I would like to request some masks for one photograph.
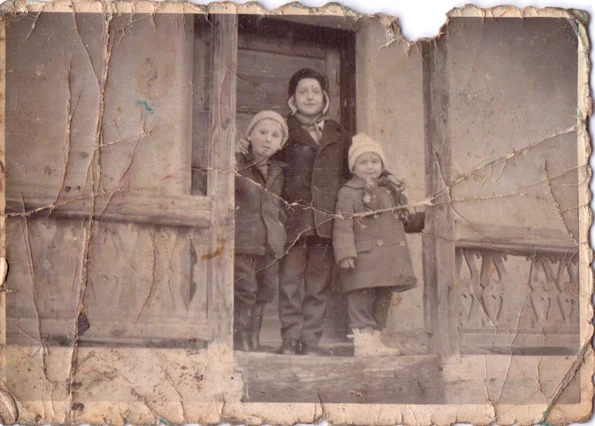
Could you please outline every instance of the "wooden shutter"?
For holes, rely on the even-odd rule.
[[[99,14],[41,14],[38,18],[22,17],[7,22],[7,109],[6,113],[7,223],[7,254],[11,269],[6,286],[15,290],[7,300],[7,342],[43,339],[48,343],[69,344],[77,329],[81,342],[135,345],[179,345],[202,346],[215,339],[231,343],[233,237],[233,146],[235,123],[236,16],[230,15],[215,16],[208,23],[201,15],[205,30],[195,35],[195,25],[189,17],[167,14],[104,17]],[[193,196],[192,152],[208,144],[206,191]],[[195,117],[193,86],[206,86],[209,125]],[[208,73],[195,73],[195,45],[209,36]]]

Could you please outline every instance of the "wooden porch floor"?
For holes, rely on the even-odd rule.
[[[279,355],[268,353],[252,353],[236,352],[236,362],[241,373],[244,386],[243,402],[294,402],[337,403],[384,403],[435,404],[444,402],[444,392],[442,384],[442,369],[438,356],[383,356],[359,358],[346,356],[313,356]]]

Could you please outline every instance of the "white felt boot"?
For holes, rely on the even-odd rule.
[[[381,335],[380,331],[353,329],[354,339],[354,353],[356,357],[367,356],[399,355],[400,353],[397,349],[386,346],[381,340]]]

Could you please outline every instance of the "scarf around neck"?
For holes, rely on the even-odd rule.
[[[322,112],[317,116],[312,118],[306,117],[299,113],[295,104],[295,96],[291,96],[288,101],[288,105],[293,115],[300,124],[318,144],[321,138],[324,126],[324,122],[327,118],[327,113],[330,106],[330,99],[326,91],[324,93],[325,102],[325,106]]]

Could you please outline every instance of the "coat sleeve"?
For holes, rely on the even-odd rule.
[[[279,219],[280,221],[283,225],[285,227],[287,223],[287,215],[286,211],[287,205],[288,203],[282,198],[281,193],[283,191],[280,191],[279,194],[276,194],[276,201],[279,208]],[[281,173],[278,179],[280,179],[280,188],[283,188],[284,182],[284,173]]]
[[[354,223],[353,216],[354,212],[353,203],[349,194],[349,190],[344,187],[339,190],[337,200],[335,212],[336,216],[333,223],[333,248],[336,262],[338,263],[347,258],[357,258],[357,252],[355,248],[354,233],[353,227]]]
[[[408,220],[404,224],[406,234],[407,233],[420,233],[424,229],[425,225],[425,212],[419,212],[409,215]]]
[[[404,223],[404,228],[406,233],[421,233],[425,226],[425,212],[421,212],[415,213],[408,209],[407,208]],[[407,205],[408,201],[407,197],[400,191],[398,201],[400,205]]]

